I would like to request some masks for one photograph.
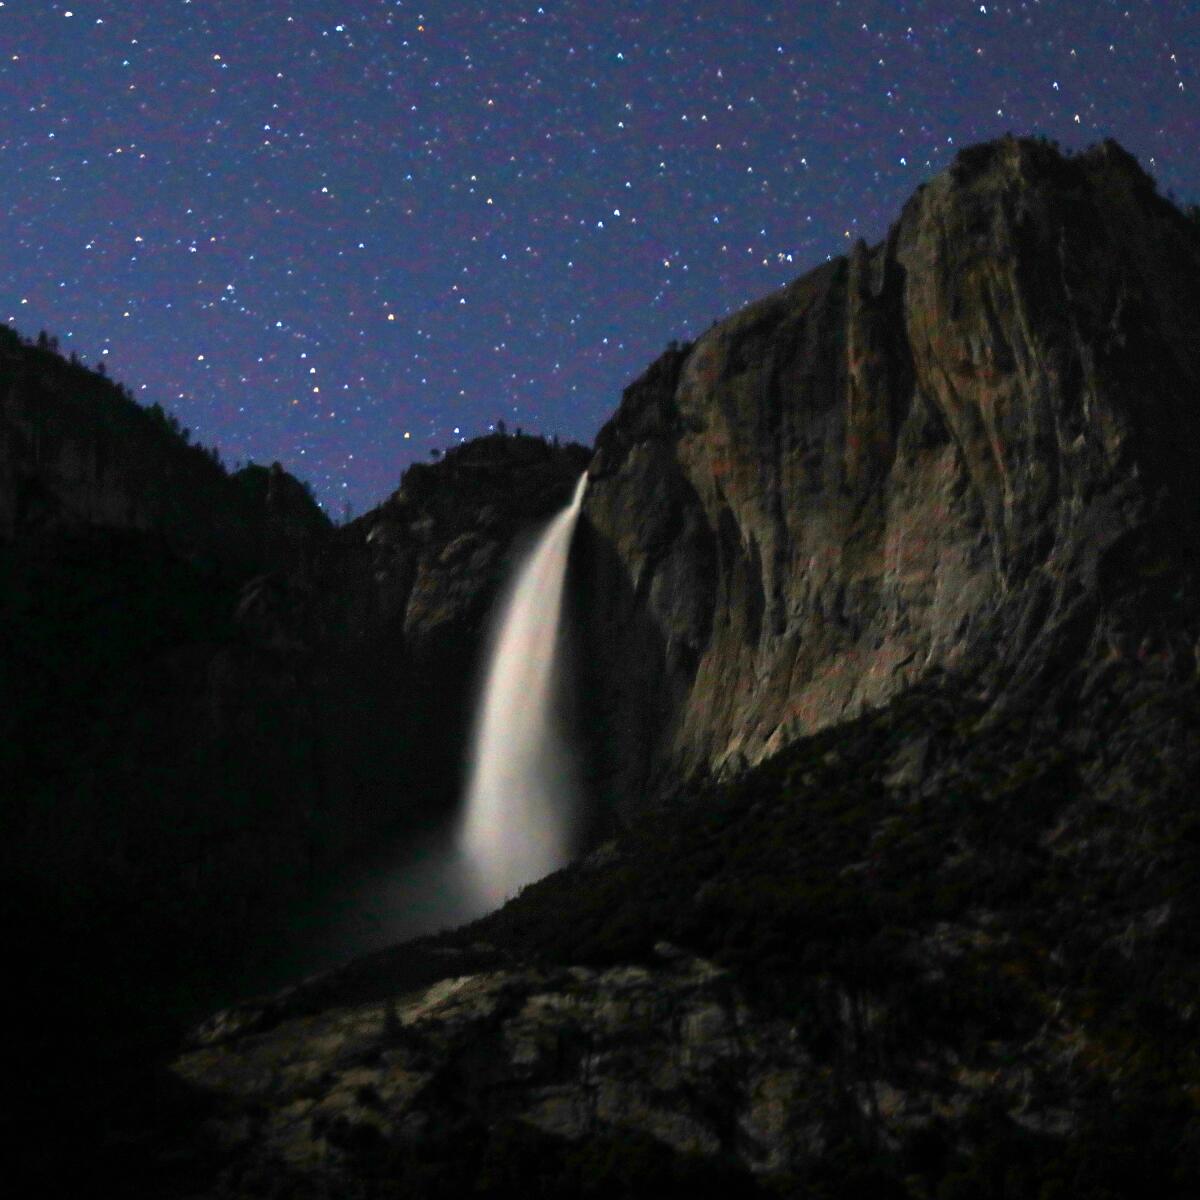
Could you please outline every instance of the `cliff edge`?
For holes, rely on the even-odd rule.
[[[811,733],[885,702],[936,670],[966,672],[999,708],[1047,687],[1066,705],[1091,662],[1131,650],[1133,587],[1165,587],[1166,566],[1196,544],[1200,374],[1200,227],[1163,199],[1132,157],[1111,141],[1071,159],[1044,142],[1009,138],[963,151],[951,168],[917,190],[881,244],[856,248],[713,327],[689,346],[671,349],[631,386],[598,440],[584,512],[590,535],[581,568],[593,642],[605,788],[618,802],[704,774],[728,775]]]

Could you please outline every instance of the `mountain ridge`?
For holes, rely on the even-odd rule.
[[[598,438],[583,515],[593,534],[586,575],[591,636],[615,671],[595,680],[614,751],[605,767],[615,796],[670,788],[672,779],[755,763],[803,733],[881,702],[928,669],[978,661],[981,685],[999,701],[1005,672],[1036,688],[1039,666],[1072,629],[1086,644],[1118,561],[1187,549],[1197,510],[1196,476],[1189,463],[1200,364],[1185,315],[1197,307],[1198,225],[1160,198],[1133,158],[1111,142],[1068,160],[1038,141],[1011,138],[962,152],[953,167],[919,189],[881,244],[857,248],[715,325],[689,347],[669,351],[633,384]],[[1154,394],[1155,411],[1139,410],[1146,388]]]

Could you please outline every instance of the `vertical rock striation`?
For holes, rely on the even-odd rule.
[[[605,786],[617,798],[670,790],[681,778],[755,763],[800,736],[876,706],[934,670],[963,670],[1001,708],[1037,689],[1064,663],[1121,651],[1129,579],[1152,576],[1157,551],[1173,540],[1195,543],[1198,474],[1188,460],[1200,429],[1200,337],[1200,234],[1112,141],[1069,160],[1045,143],[1009,138],[962,152],[953,167],[918,190],[880,245],[855,249],[714,326],[689,347],[671,349],[632,385],[599,437],[585,507],[586,544],[580,567],[588,602]]]

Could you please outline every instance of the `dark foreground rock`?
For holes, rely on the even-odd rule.
[[[1200,688],[1195,660],[1130,659],[1091,679],[1078,714],[1067,721],[1036,705],[995,723],[953,676],[928,681],[881,710],[804,740],[762,766],[657,811],[593,856],[529,888],[500,912],[460,932],[387,951],[266,1001],[226,1012],[201,1027],[173,1070],[213,1107],[189,1151],[208,1196],[317,1195],[654,1195],[699,1188],[707,1170],[750,1196],[1190,1196],[1200,1184],[1200,1111],[1197,1107],[1200,846],[1192,780],[1200,770]]]

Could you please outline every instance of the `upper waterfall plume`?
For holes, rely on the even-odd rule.
[[[521,886],[561,866],[570,854],[570,826],[576,801],[572,765],[555,713],[558,678],[557,648],[568,553],[587,482],[586,474],[580,478],[571,504],[551,521],[517,571],[495,627],[474,738],[472,770],[460,842],[482,896],[490,902],[501,903]]]

